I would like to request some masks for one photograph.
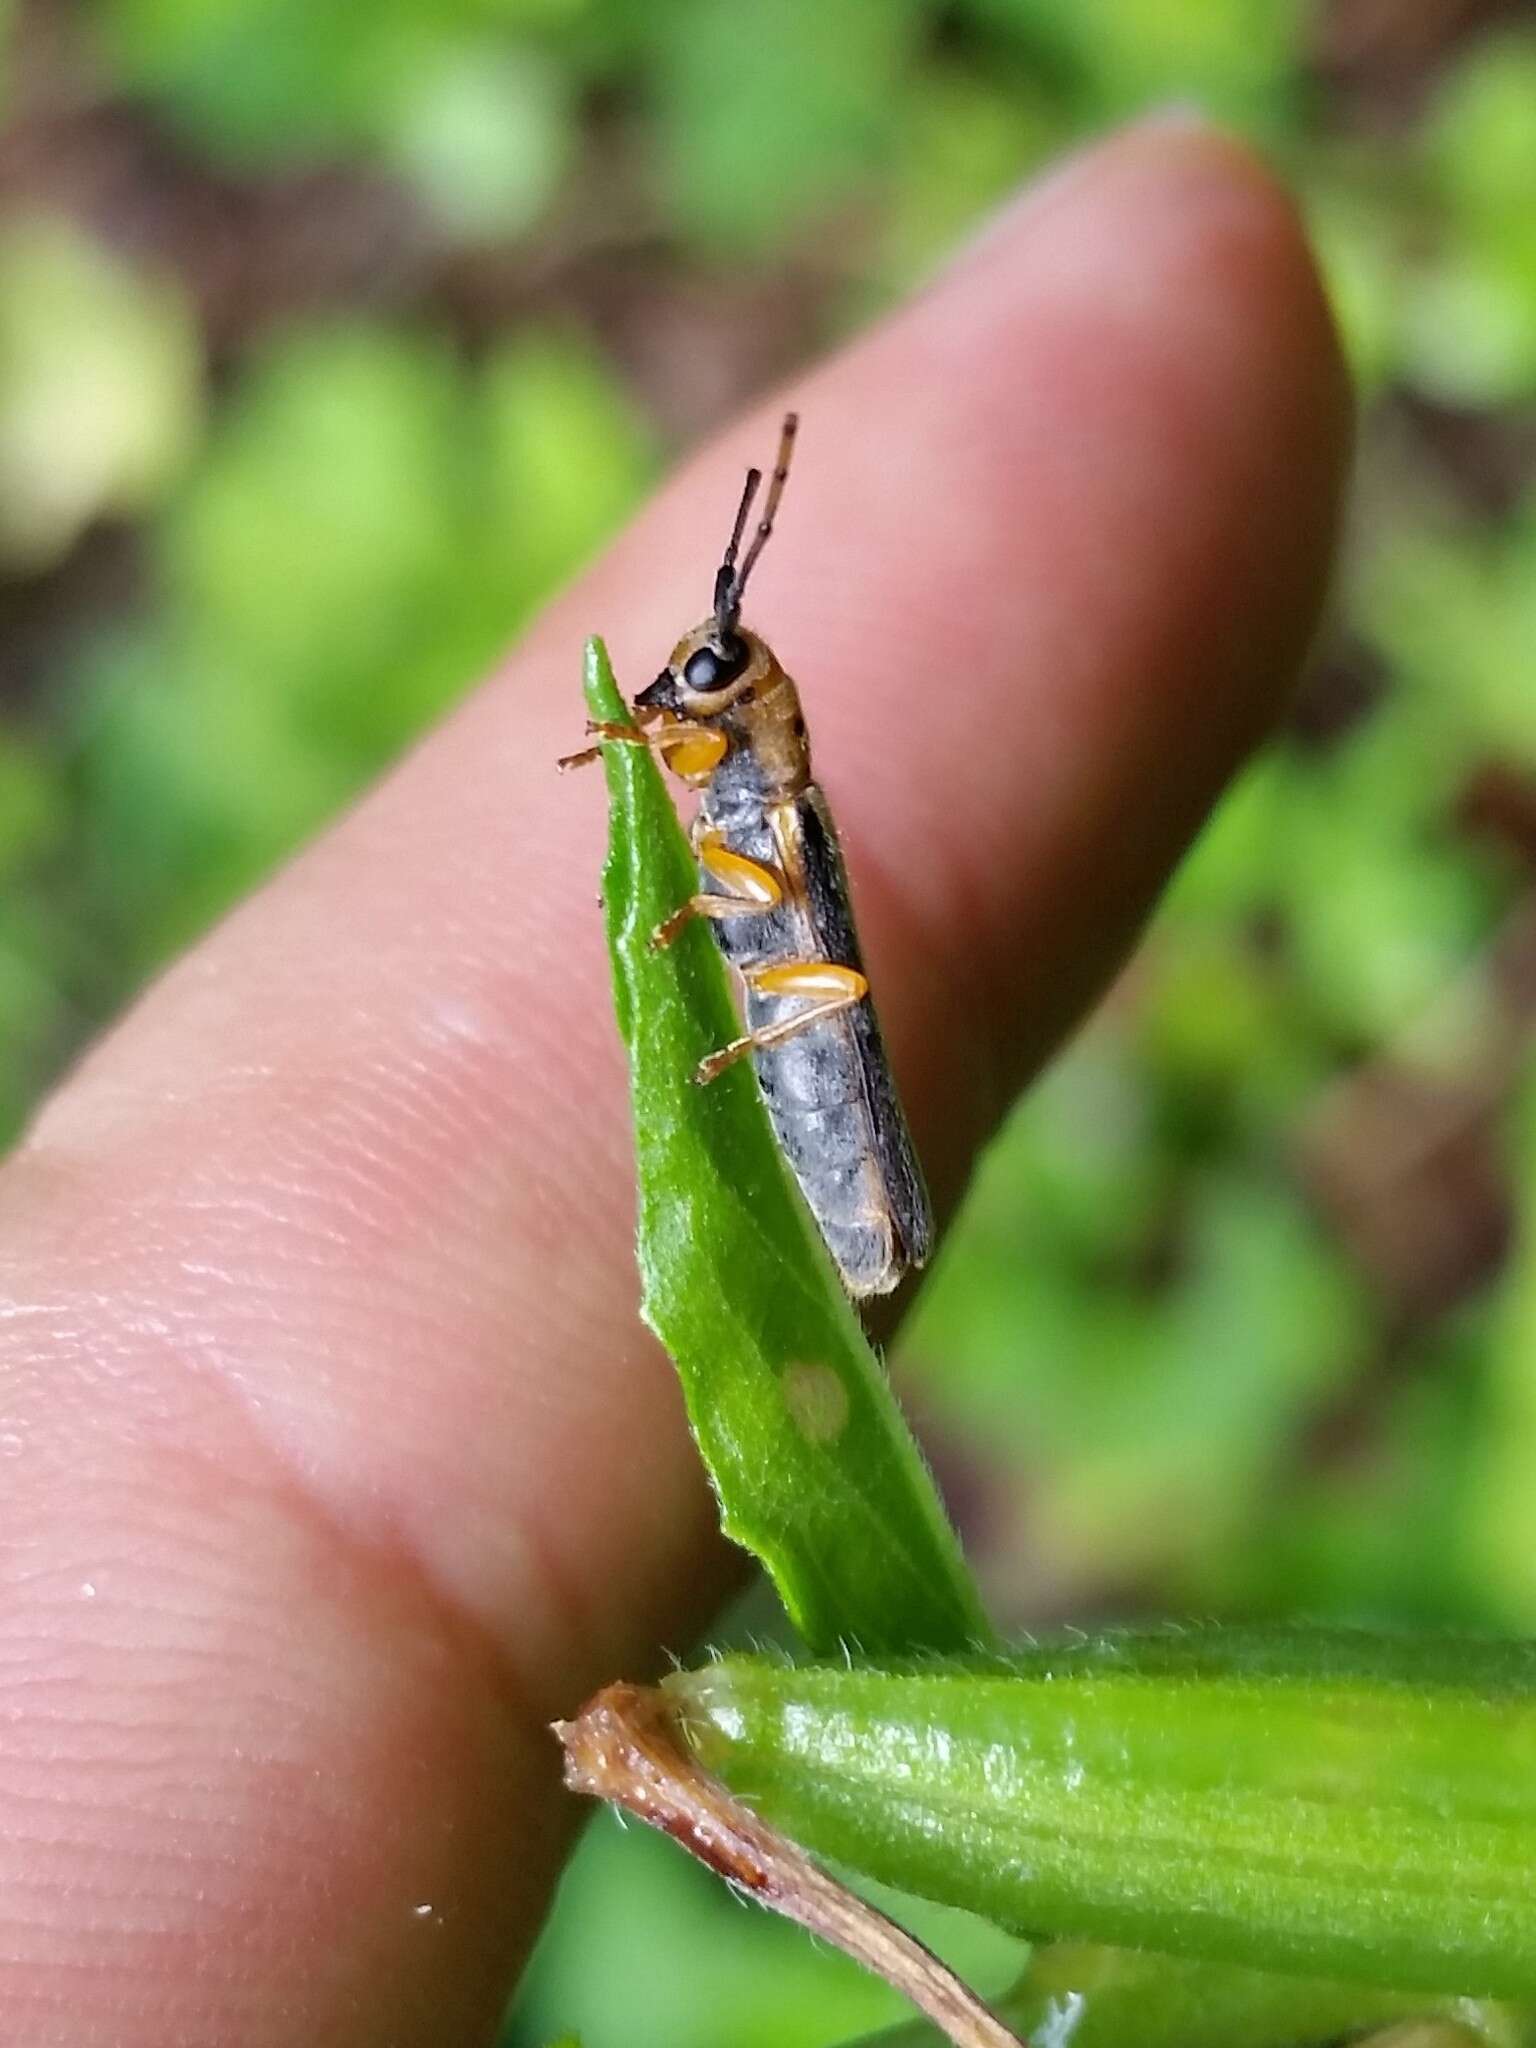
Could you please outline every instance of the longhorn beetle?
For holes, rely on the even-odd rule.
[[[749,471],[714,589],[712,613],[678,642],[661,674],[633,699],[634,724],[590,724],[597,740],[649,746],[700,799],[690,835],[703,886],[655,930],[652,946],[668,947],[691,920],[704,917],[743,985],[745,1033],[702,1060],[693,1078],[706,1084],[745,1055],[752,1058],[776,1137],[850,1295],[859,1298],[888,1292],[930,1253],[932,1222],[926,1189],[888,1063],[854,928],[846,875],[829,807],[814,779],[798,690],[764,640],[740,622],[747,581],[773,530],[787,477],[798,423],[788,414],[760,519],[744,554],[738,559],[762,476]],[[562,769],[594,760],[595,745],[562,761]]]

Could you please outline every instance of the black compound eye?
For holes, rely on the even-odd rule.
[[[723,652],[707,645],[698,649],[688,660],[683,671],[683,682],[689,690],[702,694],[716,691],[739,677],[747,665],[748,650],[744,642],[738,641]]]

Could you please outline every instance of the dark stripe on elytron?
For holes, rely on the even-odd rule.
[[[902,1251],[909,1265],[923,1265],[931,1249],[933,1230],[929,1200],[907,1123],[896,1093],[874,1004],[867,998],[854,1005],[848,1015],[877,1161]],[[818,948],[829,962],[862,970],[862,959],[852,919],[845,868],[819,788],[812,784],[794,803],[811,921],[817,936]]]

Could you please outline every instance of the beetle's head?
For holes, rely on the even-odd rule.
[[[635,698],[636,709],[664,710],[689,719],[704,720],[719,716],[752,690],[764,671],[762,642],[753,633],[739,628],[727,636],[720,635],[713,616],[684,637],[674,649],[668,663],[652,684]]]
[[[749,469],[728,546],[716,575],[712,615],[677,644],[666,668],[634,700],[635,708],[703,719],[718,716],[751,690],[764,675],[771,660],[763,643],[740,625],[741,606],[748,578],[771,533],[787,477],[798,421],[793,412],[784,417],[778,454],[760,521],[744,556],[738,564],[739,549],[762,477],[759,469]]]

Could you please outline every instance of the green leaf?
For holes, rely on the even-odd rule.
[[[420,199],[448,232],[473,239],[514,236],[529,231],[549,205],[575,151],[576,133],[565,75],[533,51],[507,47],[496,37],[449,43],[408,67],[397,88],[398,100],[382,123],[386,156],[411,183]]]
[[[740,5],[740,0],[686,0],[681,7],[659,13],[654,43],[656,126],[671,213],[683,231],[714,251],[768,250],[860,191],[890,157],[901,133],[907,76],[916,34],[917,12],[909,0],[780,0],[771,8]]]
[[[0,233],[0,562],[7,571],[39,572],[59,560],[95,520],[139,516],[156,503],[193,456],[202,403],[199,343],[188,306],[175,286],[136,272],[68,223],[40,218],[11,218]]]
[[[1079,0],[1071,7],[1049,0],[971,0],[978,14],[1018,40],[1077,114],[1091,121],[1126,117],[1157,103],[1183,98],[1244,129],[1273,132],[1289,119],[1306,16],[1296,0],[1228,0],[1218,7],[1207,0]]]
[[[1494,1325],[1482,1364],[1485,1378],[1481,1401],[1486,1422],[1471,1475],[1464,1543],[1472,1572],[1492,1611],[1513,1628],[1530,1628],[1536,1621],[1536,1382],[1536,1077],[1528,1068],[1511,1111],[1505,1146],[1516,1204],[1516,1239],[1509,1268],[1500,1288]]]
[[[763,1561],[799,1631],[819,1651],[854,1643],[870,1654],[959,1647],[990,1639],[990,1628],[914,1442],[781,1164],[758,1089],[744,1065],[700,1089],[691,1079],[699,1058],[738,1032],[721,959],[708,933],[696,924],[666,953],[650,949],[650,933],[696,887],[694,864],[659,772],[646,749],[612,744],[604,750],[612,813],[604,899],[619,1022],[628,1049],[636,1127],[642,1315],[677,1363],[691,1424],[720,1501],[724,1531]],[[601,642],[587,647],[587,703],[596,720],[627,719]]]
[[[8,881],[46,851],[52,851],[63,838],[67,828],[66,797],[61,778],[51,762],[5,728],[0,726],[0,878]]]
[[[476,444],[483,453],[486,487],[476,513],[488,582],[509,594],[514,624],[530,614],[606,543],[635,506],[654,475],[653,435],[612,368],[579,328],[525,331],[509,337],[488,356],[481,370]]]
[[[877,1878],[1035,1935],[1065,1934],[1397,1989],[1524,1998],[1536,1993],[1536,1923],[1529,1878],[1536,1861],[1536,1645],[1286,1631],[1195,1630],[1079,1638],[998,1657],[893,1670],[791,1666],[739,1657],[667,1681],[686,1734],[704,1764],[804,1846]]]
[[[911,97],[896,142],[896,158],[887,186],[888,213],[880,237],[878,264],[882,282],[894,288],[915,285],[1046,156],[1059,137],[1059,124],[1044,96],[1032,101],[1024,81],[985,79],[945,66],[933,66]]]

